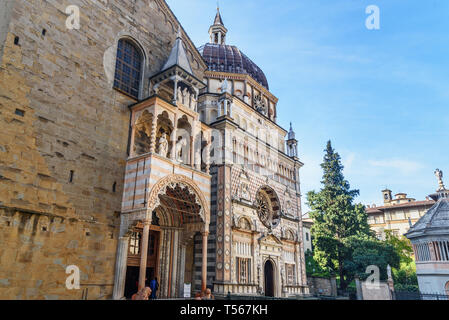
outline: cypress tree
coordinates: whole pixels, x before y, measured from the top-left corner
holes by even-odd
[[[323,172],[322,189],[318,192],[312,191],[307,194],[307,201],[311,210],[310,216],[314,221],[312,228],[314,251],[314,257],[320,265],[334,273],[339,275],[340,279],[340,289],[344,290],[352,280],[345,265],[345,261],[350,261],[352,252],[349,243],[351,238],[357,237],[368,238],[372,239],[373,235],[368,225],[365,207],[361,204],[354,204],[354,200],[359,194],[359,190],[351,190],[349,182],[344,178],[342,165],[340,155],[332,148],[331,141],[328,141],[323,163],[321,165]]]

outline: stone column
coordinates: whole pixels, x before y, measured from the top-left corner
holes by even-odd
[[[115,272],[114,285],[113,296],[113,300],[120,300],[124,297],[125,283],[126,279],[127,263],[128,251],[129,237],[125,236],[119,238],[118,246],[117,250]]]
[[[226,98],[224,101],[224,114],[228,116],[230,116],[229,103],[229,102]]]
[[[257,239],[256,234],[254,231],[252,234],[252,253],[251,251],[252,257],[252,269],[251,271],[252,275],[252,279],[251,283],[259,285],[258,281],[257,272],[257,261],[259,261],[259,257],[255,255],[257,254],[256,253]]]
[[[173,104],[177,105],[177,96],[178,82],[178,78],[175,76],[173,80],[174,82],[174,89],[173,100]]]
[[[218,118],[222,116],[222,101],[218,101],[217,104]]]
[[[145,281],[147,265],[148,246],[149,234],[150,226],[151,222],[149,219],[145,219],[143,222],[144,225],[141,243],[141,259],[140,263],[139,284],[139,290],[145,287]]]
[[[302,284],[302,280],[301,282],[300,280],[301,275],[302,277],[299,257],[300,253],[300,248],[299,244],[296,244],[295,247],[295,261],[296,265],[295,276],[295,285]]]
[[[134,152],[135,136],[136,132],[135,131],[135,123],[132,123],[131,128],[131,136],[130,143],[129,156],[132,157],[134,156]]]
[[[202,291],[203,293],[206,289],[207,283],[207,254],[208,238],[209,232],[205,231],[202,234]]]
[[[357,300],[363,300],[362,284],[358,276],[356,276],[355,279],[356,288],[357,296]]]
[[[244,90],[243,95],[246,96],[247,96],[247,80],[244,80]]]
[[[171,153],[171,159],[173,160],[177,160],[176,157],[176,152],[177,134],[177,126],[178,116],[179,115],[175,114],[174,119],[174,128],[172,134],[172,139],[171,137],[172,142]]]
[[[171,284],[171,288],[170,293],[171,291],[171,297],[176,298],[176,283],[177,275],[179,271],[177,267],[178,265],[177,261],[178,257],[178,251],[179,245],[178,241],[179,237],[179,230],[174,230],[173,233],[174,233],[173,242],[173,258],[172,267],[173,265],[172,273]]]
[[[206,166],[206,173],[209,174],[210,174],[210,155],[211,141],[210,132],[209,134],[207,144],[205,148],[206,148],[206,160],[205,158]]]
[[[195,168],[195,139],[196,131],[195,124],[193,124],[191,129],[192,131],[190,139],[190,163],[192,168]]]
[[[181,260],[179,274],[179,288],[180,298],[183,298],[184,296],[184,291],[185,271],[185,265],[186,249],[186,245],[184,244],[182,244],[180,249],[181,251],[180,258]]]
[[[153,115],[153,117],[151,127],[151,134],[150,149],[150,153],[155,153],[156,151],[156,145],[157,125],[157,121],[156,110]]]

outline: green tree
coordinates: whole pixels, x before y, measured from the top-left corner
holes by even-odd
[[[400,257],[394,246],[384,241],[382,241],[370,236],[362,236],[358,235],[345,239],[345,244],[348,249],[349,254],[348,254],[344,263],[344,267],[347,277],[353,279],[356,274],[361,280],[365,280],[370,275],[366,272],[367,266],[374,265],[379,267],[380,275],[380,280],[387,280],[388,277],[387,272],[387,266],[389,265],[393,268],[399,268],[400,264]]]
[[[411,243],[407,238],[403,236],[399,237],[395,236],[391,230],[385,230],[386,239],[385,242],[393,246],[400,257],[401,263],[409,264],[413,262],[412,256],[413,254],[413,249]]]
[[[323,188],[318,192],[312,191],[307,194],[307,200],[308,204],[311,209],[310,216],[314,221],[312,228],[314,249],[314,259],[325,269],[329,269],[334,273],[338,274],[340,278],[340,287],[343,291],[352,280],[351,274],[345,266],[345,262],[352,260],[352,249],[349,245],[348,239],[355,236],[373,238],[373,234],[370,230],[367,220],[367,216],[365,208],[362,204],[353,204],[355,197],[359,195],[359,190],[351,190],[349,182],[344,178],[343,171],[343,167],[339,154],[333,150],[330,140],[325,151],[324,161],[321,165],[323,172]]]
[[[418,291],[418,284],[416,270],[416,266],[413,259],[413,249],[410,240],[403,236],[398,237],[393,234],[391,230],[385,230],[386,238],[385,242],[392,246],[400,258],[400,266],[393,268],[393,275],[395,286],[398,290],[413,291]]]
[[[313,253],[309,250],[305,253],[306,273],[309,277],[310,276],[327,278],[331,276],[328,270],[323,269],[323,268],[319,263],[318,264],[314,258]]]

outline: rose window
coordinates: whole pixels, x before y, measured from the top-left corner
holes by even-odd
[[[279,225],[280,221],[280,217],[279,202],[277,197],[273,190],[267,187],[265,187],[258,191],[256,198],[255,205],[258,216],[260,220],[265,226],[271,230],[275,228]]]

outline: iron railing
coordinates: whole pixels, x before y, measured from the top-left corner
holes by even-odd
[[[394,295],[396,300],[449,300],[449,295],[440,294],[436,293],[429,293],[413,292],[395,291]]]

